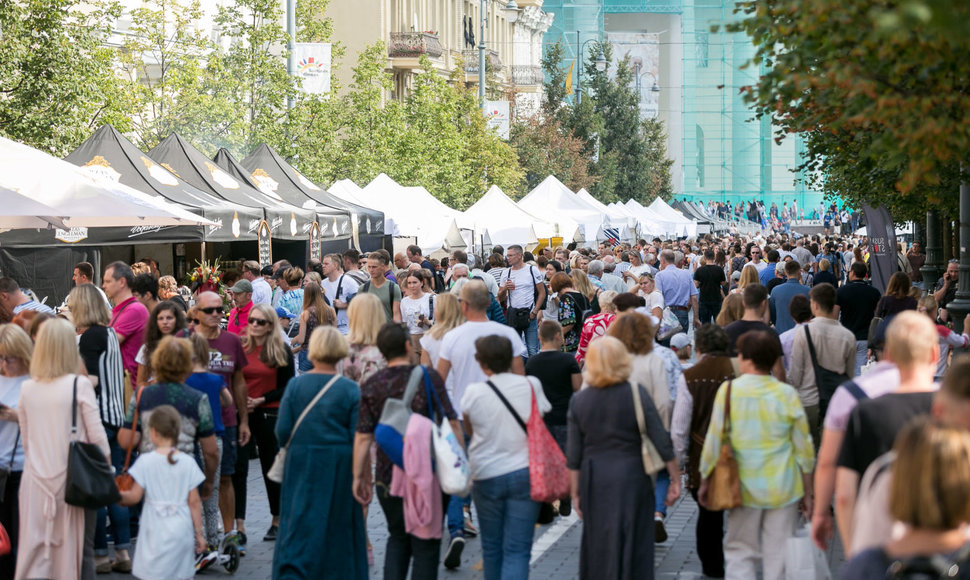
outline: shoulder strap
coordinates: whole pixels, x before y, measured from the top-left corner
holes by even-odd
[[[137,430],[140,399],[145,387],[138,388],[136,385],[137,392],[136,397],[136,403],[133,415],[132,430],[132,435],[129,440],[126,453],[126,458],[123,467],[123,472],[127,472],[130,464],[131,456],[134,445],[134,432]]]
[[[131,300],[120,309],[118,313],[112,316],[110,324],[112,327],[117,318],[118,317],[127,309],[127,307],[131,305],[136,300]]]
[[[404,402],[406,408],[410,409],[413,399],[416,394],[418,386],[423,382],[425,371],[423,365],[416,365],[411,372],[402,401]]]
[[[342,289],[342,282],[346,274],[341,274],[341,275],[338,279],[338,283],[334,298],[334,300],[338,300],[340,297]]]
[[[75,376],[73,384],[72,409],[72,427],[71,431],[72,437],[76,436],[77,429],[76,424],[77,395],[77,390],[78,376]]]
[[[8,465],[8,469],[11,469],[13,465],[17,448],[20,442],[21,433],[18,425],[18,430],[17,435],[15,440],[15,444],[11,453],[10,460]]]
[[[492,382],[491,380],[487,380],[486,383],[495,393],[506,407],[518,423],[524,432],[528,433],[526,424],[514,409],[506,398]],[[532,388],[531,383],[529,383],[530,391]]]
[[[731,428],[730,429],[731,417],[730,407],[731,399],[731,388],[733,383],[733,379],[728,382],[726,394],[724,414],[724,419],[722,429],[722,441],[726,439],[730,434]]]
[[[818,362],[817,353],[810,334],[809,326],[806,324],[804,328],[813,367],[815,371],[816,375],[816,384],[819,381],[818,370],[820,366]]]
[[[294,425],[287,442],[283,447],[284,449],[288,447],[304,418],[309,412],[329,389],[341,376],[335,374],[308,404],[297,419]]]
[[[854,380],[849,380],[841,385],[858,401],[864,400],[869,398],[868,396]]]
[[[361,293],[366,293],[369,291],[370,285],[371,284],[369,280],[368,280],[361,285],[360,290]]]
[[[639,391],[639,384],[631,382],[631,389],[633,396],[636,419],[642,442],[645,446],[647,437],[646,430],[644,412],[643,412],[641,395]]]
[[[429,296],[428,300],[429,304],[429,317],[428,315],[429,320],[434,320],[434,310],[435,294],[429,292],[428,296]]]

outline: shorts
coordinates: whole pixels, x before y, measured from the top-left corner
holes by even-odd
[[[222,437],[223,444],[222,455],[220,465],[220,477],[227,477],[235,474],[235,466],[238,450],[238,426],[226,426],[224,435]]]

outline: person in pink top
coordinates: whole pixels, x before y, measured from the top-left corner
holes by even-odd
[[[130,266],[123,262],[117,261],[108,265],[103,275],[103,290],[113,306],[110,326],[114,329],[121,347],[123,366],[133,379],[137,376],[137,366],[136,356],[143,343],[145,330],[149,315],[148,309],[136,299],[131,290],[135,275]]]

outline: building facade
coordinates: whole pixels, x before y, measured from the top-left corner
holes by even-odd
[[[461,66],[465,84],[477,87],[479,63],[478,44],[481,38],[483,9],[485,25],[484,34],[487,60],[486,71],[494,84],[491,97],[504,98],[512,93],[519,116],[538,109],[541,98],[543,76],[540,63],[542,55],[544,35],[553,22],[553,15],[543,10],[543,0],[523,0],[518,3],[519,11],[505,11],[506,0],[356,0],[329,3],[328,15],[334,22],[334,40],[346,48],[344,64],[335,74],[345,88],[352,82],[352,68],[359,54],[368,46],[380,40],[387,45],[387,68],[393,75],[391,98],[404,98],[409,92],[422,55],[427,56],[438,71],[448,75]]]
[[[613,43],[615,58],[629,55],[636,74],[634,89],[639,92],[641,116],[661,119],[668,133],[667,152],[674,163],[672,170],[676,198],[727,201],[758,199],[779,204],[797,199],[800,208],[816,207],[823,194],[806,187],[796,172],[802,161],[803,145],[798,137],[788,136],[780,145],[774,142],[776,128],[766,119],[759,120],[743,101],[741,89],[758,81],[758,68],[743,67],[756,51],[745,33],[727,33],[725,25],[736,20],[734,0],[546,0],[543,9],[556,16],[545,39],[546,45],[561,41],[566,49],[562,67],[567,70],[581,52],[584,63],[597,40]]]

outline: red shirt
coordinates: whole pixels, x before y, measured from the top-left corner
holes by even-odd
[[[256,346],[253,350],[246,353],[248,363],[243,369],[243,373],[247,386],[248,396],[255,399],[261,397],[277,388],[277,375],[278,369],[269,367],[258,358],[263,348],[262,346]],[[260,407],[271,408],[279,408],[279,401],[266,403]]]
[[[249,315],[253,307],[254,303],[251,301],[241,308],[235,307],[230,311],[227,330],[231,333],[241,336],[245,335],[248,324]]]
[[[121,352],[124,369],[131,374],[132,380],[136,377],[138,364],[135,360],[137,354],[143,343],[145,328],[148,322],[149,316],[148,309],[133,296],[114,307],[112,313],[111,327],[118,333],[127,337],[121,345]]]

